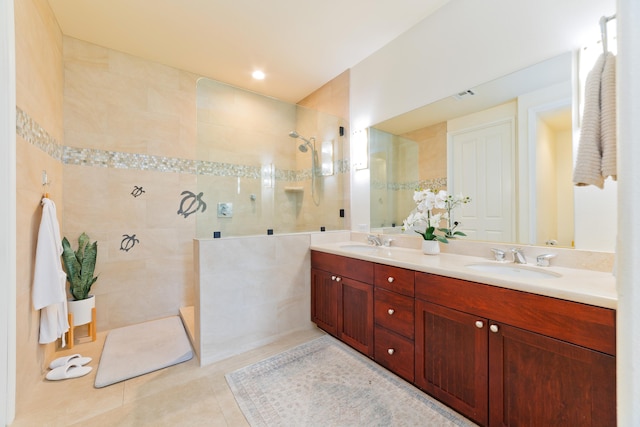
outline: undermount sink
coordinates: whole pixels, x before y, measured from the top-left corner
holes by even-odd
[[[377,246],[358,244],[347,244],[345,245],[341,245],[340,248],[341,249],[354,252],[367,253],[374,253],[378,251],[379,247]]]
[[[465,266],[468,268],[477,271],[482,272],[506,276],[524,278],[536,278],[543,279],[558,278],[562,276],[554,271],[547,271],[537,268],[524,266],[517,264],[477,263],[475,264],[469,264]]]

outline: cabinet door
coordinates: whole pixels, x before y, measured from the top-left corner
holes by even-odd
[[[488,343],[487,320],[482,318],[416,299],[415,356],[415,383],[423,390],[454,409],[482,425],[487,425],[488,403],[488,386],[487,371]]]
[[[492,322],[489,335],[490,426],[616,426],[615,357],[517,328]]]
[[[311,320],[320,328],[332,335],[337,336],[338,332],[338,298],[339,282],[335,281],[336,277],[322,270],[312,269],[311,272]]]
[[[374,348],[373,344],[374,336],[373,327],[374,323],[373,306],[373,286],[369,284],[346,278],[340,278],[339,297],[338,332],[338,336],[341,340],[354,348],[370,357],[373,357]]]

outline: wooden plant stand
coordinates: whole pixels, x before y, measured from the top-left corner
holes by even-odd
[[[69,329],[66,334],[67,348],[71,349],[74,345],[74,328],[76,327],[73,322],[73,314],[68,312],[68,317]],[[92,319],[90,323],[88,323],[88,333],[91,338],[91,341],[96,341],[96,309],[94,306],[92,309],[91,319]],[[78,326],[82,325],[77,325]]]

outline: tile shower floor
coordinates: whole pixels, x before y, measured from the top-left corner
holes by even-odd
[[[57,382],[43,381],[31,390],[27,402],[18,405],[18,412],[12,427],[33,426],[206,426],[248,426],[225,380],[225,374],[276,354],[324,334],[319,328],[291,334],[273,343],[237,356],[200,368],[195,357],[190,361],[100,389],[94,388],[95,374],[106,333],[99,333],[97,341],[76,344],[71,351],[56,352],[56,356],[78,353],[94,358],[90,365],[95,368],[85,377]]]

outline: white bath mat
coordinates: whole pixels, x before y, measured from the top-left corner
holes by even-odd
[[[181,319],[175,316],[129,326],[112,330],[108,333],[100,360],[95,380],[95,387],[100,388],[189,360],[193,357],[193,352]]]

